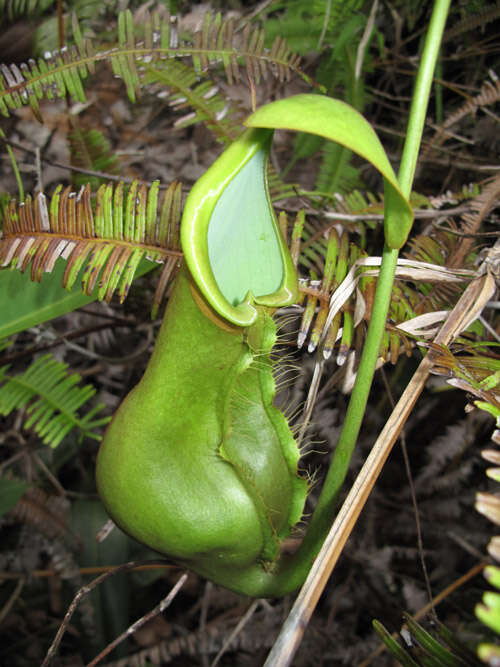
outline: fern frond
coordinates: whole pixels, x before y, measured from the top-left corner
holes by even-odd
[[[465,117],[471,114],[475,114],[479,108],[493,105],[500,100],[500,81],[495,74],[492,82],[486,81],[482,86],[478,94],[466,100],[458,109],[448,116],[444,122],[438,127],[434,135],[430,140],[426,149],[423,154],[423,158],[427,157],[431,151],[443,144],[447,136],[447,130]]]
[[[120,162],[119,159],[113,150],[109,141],[100,131],[94,128],[88,130],[75,125],[68,136],[70,149],[72,166],[83,168],[89,170],[115,175],[119,173]],[[90,177],[74,171],[72,180],[75,187],[80,187],[88,182],[93,190],[98,188],[104,181],[104,178]]]
[[[300,287],[302,295],[303,312],[298,337],[299,348],[309,338],[308,352],[312,352],[320,345],[324,357],[328,359],[334,348],[338,349],[337,360],[340,366],[344,363],[350,350],[358,354],[363,345],[367,323],[370,318],[375,295],[377,258],[367,256],[362,243],[349,243],[348,232],[344,229],[339,239],[335,226],[316,229],[314,223],[306,221],[301,232],[303,242],[298,264],[310,274],[307,278],[301,278]],[[442,317],[434,311],[449,308],[454,291],[445,292],[446,287],[458,286],[471,277],[474,272],[448,268],[445,264],[440,245],[428,237],[422,237],[412,256],[413,262],[404,259],[399,262],[384,334],[379,354],[381,358],[395,364],[402,353],[410,355],[416,341],[426,340]],[[378,200],[367,194],[368,202],[362,194],[354,192],[352,202],[359,212],[366,212],[369,206],[379,206]],[[442,289],[440,296],[447,303],[439,308],[428,297],[429,292],[437,294],[436,281]]]
[[[328,142],[324,146],[322,150],[322,157],[315,185],[315,189],[329,194],[350,192],[356,188],[362,188],[363,184],[358,170],[349,163],[352,157],[352,152],[342,146]]]
[[[148,66],[145,81],[152,84],[160,84],[159,96],[167,100],[171,108],[178,110],[189,109],[188,113],[175,122],[174,127],[185,127],[202,122],[220,139],[225,143],[229,144],[238,137],[242,130],[241,122],[245,114],[235,103],[219,94],[218,86],[209,80],[200,81],[194,70],[180,61],[169,61],[165,64],[157,64],[155,68]]]
[[[45,444],[56,447],[73,428],[79,429],[82,435],[95,439],[100,439],[99,434],[95,433],[95,429],[108,422],[109,418],[96,418],[96,414],[103,409],[104,404],[98,405],[86,413],[84,417],[79,417],[77,412],[95,393],[95,389],[89,385],[81,387],[77,386],[81,379],[78,374],[67,374],[68,365],[57,361],[50,355],[45,355],[36,361],[22,374],[8,376],[6,367],[0,368],[0,413],[5,416],[18,409],[26,408],[27,417],[24,423],[24,429],[32,428]]]
[[[80,546],[79,538],[71,531],[67,514],[68,507],[67,500],[59,495],[49,495],[41,487],[30,486],[9,513],[9,518],[32,527],[48,538],[54,543],[59,540],[75,548]],[[11,481],[4,477],[0,479],[3,485],[6,481]],[[20,480],[12,480],[19,484]]]
[[[154,182],[149,188],[135,181],[126,192],[122,182],[115,187],[110,184],[101,186],[96,195],[95,213],[92,208],[91,191],[88,185],[76,193],[67,188],[63,191],[60,185],[55,191],[49,204],[45,195],[41,193],[19,204],[14,201],[9,203],[3,226],[3,237],[0,241],[0,265],[14,266],[24,272],[31,263],[31,279],[39,281],[44,273],[53,269],[56,259],[60,257],[68,261],[62,283],[70,290],[83,268],[82,287],[90,295],[98,284],[98,298],[109,301],[117,289],[121,302],[125,299],[139,263],[143,257],[165,265],[155,294],[153,308],[155,314],[167,284],[182,254],[179,248],[178,231],[181,209],[181,184],[174,182],[166,189],[159,212],[159,181]]]
[[[0,22],[2,22],[2,18],[8,22],[12,22],[22,17],[36,17],[48,7],[52,2],[49,0],[0,0]]]
[[[490,180],[478,195],[469,201],[471,212],[462,214],[459,227],[449,221],[449,232],[443,228],[434,230],[429,234],[425,233],[412,238],[409,243],[411,249],[408,256],[418,260],[435,264],[451,269],[472,267],[474,259],[473,247],[474,241],[474,236],[457,236],[453,232],[464,234],[473,235],[478,232],[482,223],[494,207],[500,193],[500,176],[496,176]],[[437,310],[448,309],[451,299],[456,292],[459,286],[451,284],[438,284],[431,286],[421,285],[421,301],[415,306],[418,314],[425,312],[430,306]]]
[[[447,30],[445,32],[443,36],[443,44],[455,38],[462,33],[476,30],[479,28],[483,28],[486,24],[495,20],[500,16],[500,2],[497,1],[495,4],[488,5],[479,11],[475,11],[464,18]]]
[[[491,179],[478,195],[470,201],[470,206],[473,212],[462,215],[462,224],[460,230],[462,233],[473,234],[477,233],[483,221],[496,205],[500,192],[500,174]],[[470,249],[474,241],[472,237],[463,237],[457,245],[458,247],[454,252],[450,260],[450,266],[460,266]]]
[[[195,34],[192,41],[179,45],[168,15],[162,20],[157,13],[146,16],[141,37],[137,39],[131,11],[127,10],[118,16],[118,46],[95,52],[90,40],[83,37],[77,22],[73,23],[75,46],[49,53],[36,61],[32,59],[26,64],[5,66],[0,64],[0,111],[5,117],[14,109],[29,104],[39,118],[39,99],[70,96],[76,101],[85,102],[83,82],[89,73],[93,73],[97,62],[110,62],[114,73],[124,81],[129,98],[134,102],[143,83],[145,69],[155,69],[156,63],[161,63],[160,69],[164,72],[170,67],[172,58],[190,58],[197,75],[209,65],[222,63],[229,83],[240,79],[239,61],[245,62],[250,85],[258,84],[262,77],[272,75],[280,81],[288,80],[293,73],[313,84],[310,79],[299,67],[299,58],[292,54],[283,40],[276,40],[270,50],[264,49],[262,32],[246,28],[238,46],[239,36],[235,34],[231,21],[223,21],[219,16],[212,20],[209,15],[201,32]]]
[[[331,0],[328,4],[321,0],[311,0],[306,3],[301,0],[289,0],[280,7],[285,11],[280,12],[279,18],[267,18],[266,23],[266,32],[272,40],[279,34],[286,39],[294,50],[303,55],[309,54],[312,45],[317,44],[318,50],[324,45],[337,45],[342,32],[354,21],[360,24],[366,22],[366,18],[361,14],[362,2],[358,0]]]
[[[233,19],[223,20],[220,12],[214,16],[207,12],[201,29],[194,34],[192,45],[187,44],[179,49],[179,55],[190,55],[195,69],[199,74],[213,64],[223,63],[227,80],[230,85],[240,79],[239,59],[245,62],[248,80],[258,85],[262,79],[273,76],[281,82],[289,80],[293,72],[311,84],[310,78],[299,69],[300,57],[290,51],[285,40],[277,35],[270,49],[265,48],[265,31],[247,24],[240,36],[235,27]]]
[[[404,254],[409,258],[441,266],[451,267],[450,260],[457,247],[457,237],[443,230],[438,230],[429,235],[425,233],[416,236],[409,241],[410,252]],[[422,283],[419,287],[420,299],[413,299],[416,314],[422,314],[430,310],[441,310],[449,308],[450,301],[459,289],[460,285],[437,283],[439,284]],[[461,268],[462,264],[452,265]]]
[[[9,116],[11,111],[29,104],[37,118],[41,120],[39,105],[39,100],[46,99],[62,98],[69,94],[75,101],[86,102],[83,86],[83,81],[89,73],[93,72],[96,59],[92,53],[92,48],[89,40],[84,40],[78,50],[74,47],[64,49],[59,52],[47,53],[44,58],[30,59],[27,64],[0,65],[0,112],[5,116]]]

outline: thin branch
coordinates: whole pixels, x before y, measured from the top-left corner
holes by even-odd
[[[58,337],[53,341],[45,344],[32,346],[23,350],[23,351],[7,355],[0,358],[0,364],[3,365],[11,363],[27,357],[31,357],[35,354],[58,346],[64,344],[68,341],[80,338],[92,333],[107,329],[114,328],[118,326],[124,326],[133,327],[138,326],[132,321],[128,322],[121,320],[118,324],[110,322],[102,323],[104,324],[90,326]]]
[[[262,600],[258,599],[253,602],[248,609],[244,615],[240,620],[227,639],[225,640],[223,645],[212,662],[210,667],[216,667],[218,664],[221,658],[233,640],[241,631],[251,618],[257,609],[262,603]]]
[[[107,181],[120,182],[131,184],[138,179],[136,178],[122,176],[100,171],[91,170],[50,159],[40,156],[40,162],[48,165],[57,167],[68,171],[82,174],[102,179]],[[0,136],[0,143],[6,146],[10,146],[32,156],[37,159],[37,151],[33,149],[28,148],[17,142],[5,139]],[[151,188],[153,182],[141,180],[141,182]],[[160,189],[167,189],[169,185],[160,185]]]
[[[438,618],[433,602],[432,590],[424,553],[420,514],[417,500],[416,493],[407,446],[405,430],[403,428],[400,435],[401,449],[404,461],[414,513],[417,536],[417,546],[426,588],[433,617],[437,622]],[[394,398],[386,375],[385,368],[381,368],[381,374],[392,409],[394,410],[395,406]]]
[[[154,608],[134,623],[114,640],[89,663],[86,667],[94,667],[115,648],[123,641],[133,634],[146,623],[156,616],[164,611],[171,603],[186,580],[188,575],[184,573],[177,582],[166,597]]]
[[[0,571],[0,581],[5,580],[14,580],[21,579],[29,575],[29,577],[42,578],[60,577],[60,572],[54,569],[40,569],[38,570],[32,570],[28,572],[10,572]],[[109,572],[114,569],[114,566],[94,566],[92,567],[82,567],[77,570],[78,574],[83,575],[95,575]],[[151,570],[161,568],[175,568],[178,566],[165,564],[164,560],[155,564],[141,565],[136,567],[136,571]]]
[[[435,229],[441,230],[451,234],[458,237],[472,238],[493,237],[500,237],[500,231],[496,232],[481,232],[469,233],[459,232],[448,227],[444,227],[437,222],[431,223]]]
[[[13,605],[17,599],[20,595],[24,586],[26,580],[24,574],[18,581],[12,593],[0,611],[0,624],[1,624],[11,609]]]
[[[132,561],[118,566],[106,572],[95,579],[91,583],[80,588],[73,600],[53,641],[49,648],[41,667],[47,667],[56,653],[63,636],[76,609],[81,599],[87,595],[99,585],[110,577],[122,572],[126,572],[137,568],[145,564],[154,565],[152,564],[169,566],[164,560],[153,560],[151,561]]]

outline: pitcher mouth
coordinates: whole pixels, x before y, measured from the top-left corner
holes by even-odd
[[[203,296],[219,315],[237,326],[246,327],[254,323],[257,316],[257,306],[276,308],[292,304],[297,299],[297,278],[287,245],[281,234],[277,219],[270,201],[267,180],[267,166],[273,131],[266,129],[249,129],[221,155],[193,187],[186,201],[181,224],[181,242],[186,262],[192,277]]]

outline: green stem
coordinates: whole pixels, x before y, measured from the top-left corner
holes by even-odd
[[[317,509],[321,513],[328,507],[335,503],[347,472],[364,414],[380,348],[391,298],[398,252],[385,246],[375,296],[373,309],[358,371],[343,427]],[[398,178],[402,191],[406,198],[410,196],[425,120],[435,66],[438,57],[441,38],[449,6],[451,0],[436,0],[417,76],[410,112],[408,128]]]
[[[442,36],[451,0],[436,0],[434,6],[415,85],[410,112],[408,128],[398,178],[403,194],[409,198],[415,172],[422,135],[425,122],[435,67],[438,59]]]
[[[385,245],[382,255],[382,262],[375,295],[374,306],[371,317],[356,380],[349,403],[344,423],[320,497],[301,548],[297,554],[298,560],[296,568],[304,567],[304,560],[308,563],[317,553],[334,517],[339,494],[345,479],[363,418],[378,357],[391,298],[395,272],[399,252]],[[410,196],[423,131],[434,71],[438,56],[441,40],[451,0],[436,0],[426,39],[413,95],[406,138],[398,178],[403,193],[406,197]]]
[[[435,111],[435,116],[436,124],[440,125],[444,121],[443,100],[443,85],[437,80],[434,85]],[[441,59],[439,59],[436,65],[436,78],[442,80],[442,74],[443,68]]]

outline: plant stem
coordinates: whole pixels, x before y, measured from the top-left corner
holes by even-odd
[[[346,476],[365,410],[379,352],[391,296],[398,251],[385,247],[383,251],[380,273],[378,278],[374,306],[356,379],[347,410],[341,434],[335,450],[323,488],[311,521],[312,539],[315,539],[317,530],[322,532],[327,529],[334,517],[336,502]],[[305,539],[310,539],[310,530]]]
[[[438,59],[442,36],[451,0],[436,0],[434,6],[416,80],[412,101],[407,131],[398,178],[403,194],[409,198],[415,172],[422,135],[425,122],[435,67]]]
[[[340,437],[336,447],[324,485],[300,552],[310,553],[318,550],[325,534],[334,516],[338,496],[344,482],[362,422],[378,357],[391,298],[395,272],[398,256],[398,250],[389,248],[386,244],[382,254],[382,262],[376,290],[375,299],[366,339],[354,386]],[[437,61],[443,31],[451,0],[436,0],[425,43],[418,72],[411,106],[408,126],[398,178],[403,194],[409,198],[416,168],[435,66]]]

